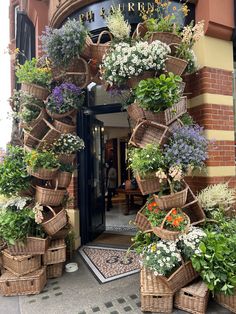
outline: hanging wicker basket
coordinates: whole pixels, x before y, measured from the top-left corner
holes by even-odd
[[[160,190],[160,185],[159,178],[156,177],[154,172],[154,174],[148,178],[141,178],[139,174],[138,173],[135,177],[139,188],[143,196],[144,195],[151,194],[156,192]]]
[[[97,64],[101,64],[102,62],[103,57],[108,51],[110,47],[110,41],[105,43],[101,43],[101,40],[104,35],[108,35],[110,38],[110,40],[112,40],[112,36],[110,32],[106,31],[102,31],[99,35],[98,38],[97,43],[92,43],[90,47],[91,49],[91,58],[96,61]]]
[[[39,122],[44,119],[47,119],[48,117],[48,116],[44,108],[42,108],[38,105],[33,103],[29,105],[32,107],[40,110],[39,114],[36,119],[35,119],[28,123],[24,122],[21,122],[20,125],[21,128],[32,128]],[[22,110],[22,106],[20,110],[21,112]]]
[[[81,55],[81,57],[85,59],[87,61],[89,61],[91,58],[91,46],[93,43],[90,37],[90,36],[87,35],[86,38],[84,47],[80,55]]]
[[[137,147],[144,148],[147,146],[145,145],[151,144],[162,145],[167,142],[169,135],[168,127],[158,123],[152,121],[146,120],[142,121],[139,121],[135,127],[130,139],[129,144],[133,145]]]
[[[178,44],[181,42],[181,37],[175,34],[168,32],[153,32],[152,34],[151,32],[148,42],[151,43],[156,40],[158,40],[168,45],[175,43]]]
[[[48,206],[45,206],[50,210],[51,214],[50,217],[53,216],[52,218],[46,220],[45,218],[42,223],[42,227],[46,233],[50,236],[54,235],[56,233],[61,229],[67,224],[67,216],[66,211],[67,210],[63,209],[58,213],[55,212],[52,207]]]
[[[68,188],[68,187],[70,184],[72,177],[72,173],[70,172],[63,171],[59,171],[57,177],[58,183],[58,187],[61,188]]]
[[[67,191],[65,190],[67,189],[58,189],[58,185],[56,185],[55,189],[48,188],[39,186],[37,184],[36,189],[36,191],[35,200],[42,205],[47,206],[58,206],[62,203]]]
[[[136,29],[133,34],[132,37],[132,39],[144,38],[148,30],[145,22],[141,23],[139,23],[136,28]]]
[[[52,123],[55,128],[60,132],[64,134],[71,133],[75,133],[76,131],[76,125],[72,122],[68,123],[66,123],[70,121],[69,120],[65,122],[64,121],[54,120],[53,123]]]
[[[19,242],[19,241],[14,245],[8,246],[8,251],[9,251],[11,255],[43,255],[48,248],[49,244],[49,238],[43,239],[44,238],[32,237],[27,237],[25,241],[23,242]]]
[[[168,129],[170,133],[174,134],[177,130],[183,127],[184,125],[180,119],[178,119],[174,121],[168,126],[170,128]]]
[[[62,114],[54,113],[50,112],[47,108],[46,110],[47,114],[53,119],[60,119],[70,116],[74,116],[76,112],[76,110],[74,109],[70,109],[72,110],[65,112],[67,113],[60,113]]]
[[[172,107],[167,109],[162,112],[155,113],[155,112],[141,108],[138,103],[134,103],[129,106],[128,105],[127,111],[132,120],[136,121],[136,122],[140,120],[147,120],[158,123],[164,125],[169,125],[179,117],[184,114],[187,110],[187,97],[182,97],[180,101],[172,106]]]
[[[151,225],[147,218],[144,214],[144,213],[146,206],[145,204],[138,212],[135,219],[135,224],[139,229],[143,231],[150,230],[151,230]]]
[[[35,84],[26,83],[22,83],[21,86],[21,90],[28,93],[29,94],[33,95],[34,97],[39,99],[42,100],[46,100],[49,94],[49,91],[47,89]]]
[[[35,177],[39,179],[46,180],[51,180],[56,177],[57,173],[59,168],[50,169],[40,168],[36,169],[38,170],[34,170],[30,167],[27,167],[27,171],[30,175]]]
[[[186,188],[179,192],[177,192],[169,195],[158,197],[155,193],[154,196],[155,202],[156,202],[158,207],[163,210],[171,209],[176,207],[180,208],[184,206],[186,203],[188,188]]]
[[[167,60],[166,58],[165,66],[166,72],[171,72],[175,75],[177,75],[181,76],[184,72],[188,64],[188,62],[182,59],[171,56],[168,56]]]
[[[153,227],[152,225],[152,230],[154,234],[155,234],[162,239],[167,240],[174,241],[183,233],[187,233],[190,227],[190,221],[189,217],[185,214],[183,212],[184,217],[187,222],[187,223],[184,230],[180,231],[175,231],[169,230],[164,227],[166,220],[169,216],[171,213],[171,211],[169,211],[166,215],[162,222],[160,226],[157,226]]]
[[[75,160],[76,156],[76,154],[59,154],[58,157],[59,162],[63,163],[64,164],[73,164]]]
[[[146,71],[137,76],[133,76],[129,78],[128,77],[127,83],[128,87],[132,89],[136,88],[139,83],[141,80],[145,80],[150,78],[154,78],[156,73],[154,72],[156,71],[149,70],[151,71]]]

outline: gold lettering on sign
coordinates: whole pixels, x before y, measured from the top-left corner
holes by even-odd
[[[144,11],[145,10],[145,6],[144,2],[138,2],[138,11]]]
[[[124,3],[122,4],[118,4],[119,11],[120,10],[123,12],[125,9],[125,7]]]
[[[79,17],[79,21],[81,22],[85,22],[86,20],[86,18],[84,14],[80,14]]]
[[[86,14],[86,21],[91,22],[95,21],[94,20],[94,12],[92,11],[88,11]]]
[[[135,10],[134,5],[136,4],[132,2],[129,2],[128,5],[128,12],[134,12]]]
[[[100,11],[100,16],[103,18],[105,18],[105,9],[102,7]]]
[[[154,12],[155,8],[154,4],[148,2],[147,6],[148,4],[148,11],[150,12]]]

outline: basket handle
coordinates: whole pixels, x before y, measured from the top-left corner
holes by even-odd
[[[46,207],[52,212],[55,217],[56,215],[56,214],[52,207],[48,205]]]
[[[105,30],[101,32],[98,37],[97,44],[97,45],[100,44],[101,39],[104,34],[105,34],[109,35],[110,39],[111,40],[112,40],[112,36],[110,32]]]
[[[140,29],[143,28],[145,32],[145,23],[138,23],[138,24],[135,31],[132,36],[132,39],[134,39],[138,37],[140,37],[141,33]]]
[[[55,190],[54,188],[55,192],[58,188],[58,181],[59,183],[58,178],[54,181],[56,181]]]

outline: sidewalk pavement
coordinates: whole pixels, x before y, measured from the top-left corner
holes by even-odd
[[[99,284],[90,271],[77,254],[74,260],[78,262],[79,268],[78,272],[72,273],[64,273],[61,278],[53,279],[49,280],[46,286],[41,294],[37,295],[14,297],[0,297],[0,314],[95,314],[141,314],[140,306],[139,285],[139,273],[103,284]],[[229,314],[231,312],[223,308],[211,301],[206,314]],[[183,314],[187,312],[184,312],[176,309],[173,314]]]

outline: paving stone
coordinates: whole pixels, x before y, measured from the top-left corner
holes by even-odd
[[[99,307],[96,307],[92,308],[92,311],[95,312],[99,312],[100,310],[100,308]]]
[[[104,304],[106,305],[105,306],[108,308],[113,307],[113,303],[112,302],[108,302]]]
[[[129,306],[125,306],[127,307],[124,307],[124,311],[127,312],[131,311],[133,309]]]
[[[59,296],[63,294],[62,292],[57,292],[59,293],[55,293],[55,296]]]
[[[43,300],[48,299],[49,298],[48,294],[47,296],[43,296],[42,299]]]
[[[53,290],[58,290],[62,288],[59,287],[54,287]]]
[[[110,312],[110,314],[119,314],[119,312],[117,311],[114,311]]]
[[[138,296],[134,294],[135,295],[130,295],[129,297],[133,300],[138,298]]]
[[[120,298],[116,300],[121,304],[125,303],[127,301],[123,298]]]

